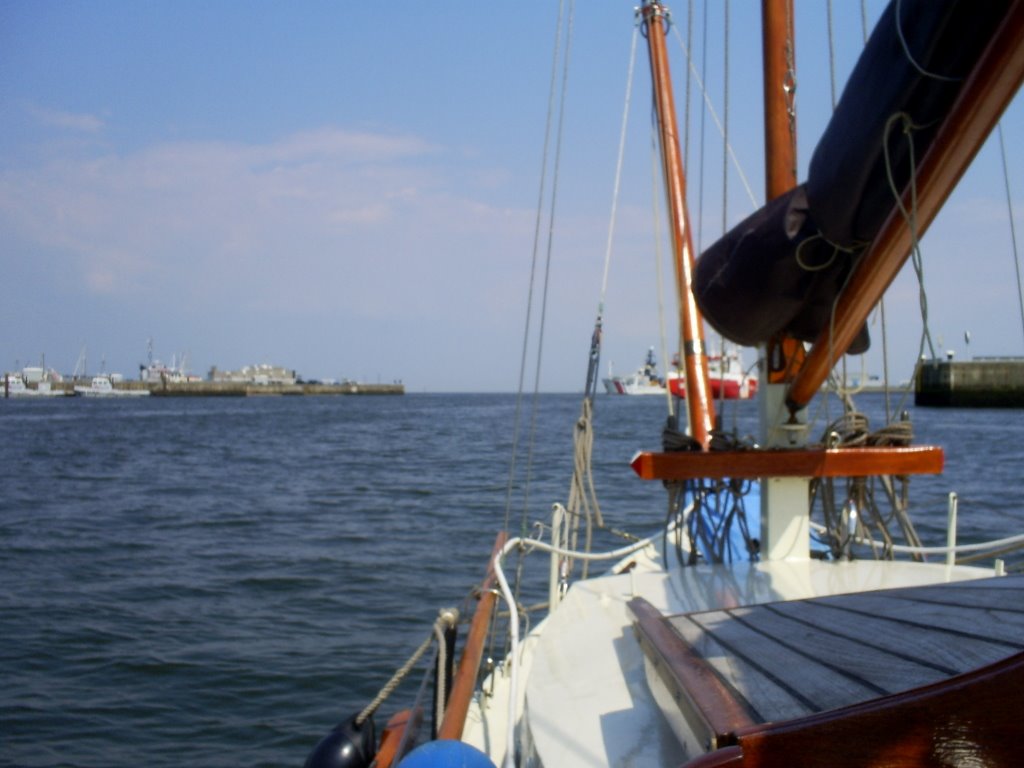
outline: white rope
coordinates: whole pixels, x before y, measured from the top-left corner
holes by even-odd
[[[1001,121],[997,125],[1007,203],[1008,209],[1008,215],[1016,275],[1017,291],[1020,307],[1022,325],[1024,329],[1024,293],[1022,287],[1020,265],[1015,228],[1009,175]]]
[[[508,541],[494,559],[493,564],[495,574],[503,598],[509,606],[510,618],[509,632],[511,640],[506,752],[503,764],[505,768],[515,768],[515,730],[518,693],[519,651],[519,613],[517,604],[503,570],[501,563],[506,554],[520,547],[524,547],[526,551],[539,550],[570,558],[593,561],[619,559],[650,545],[646,539],[619,549],[604,553],[589,553],[554,547],[540,540],[524,537],[517,537]]]
[[[896,553],[930,555],[955,554],[984,551],[1017,544],[1024,544],[1024,533],[1013,536],[990,541],[971,544],[958,545],[953,547],[945,546],[927,546],[891,545],[887,548]],[[858,544],[870,546],[877,546],[878,542],[858,537],[852,540]],[[812,522],[811,527],[819,533],[828,533],[827,527],[819,523]]]
[[[690,56],[690,52],[675,26],[673,26],[673,30],[686,58],[689,69],[702,95],[708,111],[720,133],[725,141],[725,132],[722,124],[715,110],[701,78]],[[726,140],[727,150],[752,205],[755,209],[760,207],[756,197],[731,144]]]
[[[827,34],[829,54],[830,87],[831,99],[831,105],[834,113],[837,103],[837,93],[835,63],[835,58],[833,12],[833,5],[832,0],[828,0],[827,7]]]
[[[557,83],[557,75],[562,33],[564,2],[560,2],[553,49],[548,100],[534,228],[529,279],[516,401],[512,429],[512,445],[506,493],[503,530],[510,529],[512,500],[521,431],[521,422],[530,337],[532,325],[533,308],[544,204],[546,196],[547,176]]]
[[[665,387],[667,414],[672,417],[675,411],[669,378],[670,365],[665,317],[664,300],[665,290],[663,272],[662,230],[660,224],[658,197],[658,155],[656,126],[651,122],[651,163],[652,215],[656,288],[658,326],[661,351],[665,374]],[[677,360],[682,360],[681,348]]]
[[[604,302],[606,296],[615,222],[617,217],[617,212],[624,155],[636,57],[637,44],[639,31],[638,27],[634,27],[632,39],[623,112],[621,124],[620,136],[614,183],[612,204],[609,223],[606,251],[600,297],[599,316],[603,313]]]
[[[454,608],[445,608],[440,611],[438,617],[433,626],[434,635],[438,643],[435,706],[435,727],[440,730],[444,717],[447,700],[447,683],[445,671],[447,666],[447,645],[445,637],[445,630],[453,628],[458,624],[459,612]]]

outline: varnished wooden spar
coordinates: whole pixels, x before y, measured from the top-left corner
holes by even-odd
[[[916,217],[919,238],[924,233],[981,147],[1024,80],[1024,0],[1014,0],[1003,23],[962,89],[950,113],[922,161],[916,177],[917,199]],[[853,273],[836,306],[833,332],[826,327],[817,338],[789,392],[787,400],[792,409],[803,408],[819,390],[836,362],[847,350],[869,314],[905,263],[911,248],[911,232],[898,208],[894,208],[873,243]],[[910,193],[908,189],[903,193],[904,205],[910,209]]]
[[[680,303],[680,337],[683,341],[683,355],[690,429],[691,436],[704,447],[708,446],[714,422],[714,406],[709,383],[708,363],[703,333],[703,319],[697,307],[692,288],[694,260],[692,237],[687,208],[685,178],[667,53],[664,38],[667,31],[666,9],[659,2],[645,2],[641,10],[649,51],[655,106],[657,112],[663,171],[672,236],[677,292]]]
[[[473,694],[496,598],[493,588],[495,577],[493,567],[494,559],[505,543],[507,537],[506,533],[502,532],[497,535],[488,566],[487,574],[480,588],[481,594],[470,628],[459,665],[453,683],[445,715],[438,733],[438,739],[457,739],[461,738],[466,717]]]
[[[764,71],[763,80],[765,136],[765,171],[766,201],[771,201],[797,186],[795,91],[795,39],[793,5],[792,0],[762,0],[762,26]],[[802,363],[804,356],[804,344],[783,334],[768,341],[766,378],[768,383],[780,383],[792,380]]]
[[[797,185],[795,114],[791,112],[795,95],[795,60],[792,0],[762,0],[764,79],[766,199],[770,201],[790,190]]]
[[[770,449],[765,450],[657,453],[640,451],[631,462],[632,468],[641,479],[677,481],[704,478],[724,478],[753,479],[769,477],[854,477],[880,475],[941,474],[945,455],[941,448],[932,446],[913,447]]]

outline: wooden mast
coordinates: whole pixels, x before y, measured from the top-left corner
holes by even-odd
[[[762,0],[762,38],[766,201],[771,201],[793,189],[798,184],[797,169],[795,96],[796,80],[794,16],[792,0]],[[806,558],[809,553],[809,489],[811,472],[806,464],[800,471],[780,473],[781,467],[761,466],[758,478],[765,478],[761,485],[761,556],[767,559]],[[758,395],[763,446],[792,448],[806,443],[806,431],[776,429],[789,384],[804,360],[804,345],[781,331],[767,340],[762,372],[764,383]],[[731,462],[730,473],[745,470]]]
[[[794,16],[792,0],[762,0],[762,34],[764,70],[763,75],[765,138],[766,201],[771,201],[794,188],[798,181],[797,171],[795,93],[796,89]],[[765,377],[767,383],[789,382],[799,369],[804,358],[804,349],[802,343],[791,337],[781,334],[767,341]]]
[[[714,421],[714,404],[710,392],[707,357],[703,333],[703,318],[696,305],[692,290],[692,282],[695,259],[686,201],[686,187],[667,52],[664,40],[669,24],[665,7],[655,0],[645,1],[641,10],[648,45],[663,169],[670,222],[677,289],[680,303],[680,335],[683,340],[686,392],[691,436],[707,450]]]
[[[769,202],[797,185],[795,103],[795,60],[792,0],[762,0],[764,79],[766,198]]]
[[[1015,0],[998,31],[963,87],[948,117],[936,135],[917,172],[917,237],[923,235],[997,122],[1024,79],[1024,0]],[[787,399],[791,410],[803,409],[823,384],[835,363],[846,351],[866,318],[906,261],[912,246],[912,234],[899,209],[894,207],[875,240],[856,268],[836,306],[833,338],[829,339],[829,329],[823,330],[815,342],[800,373],[792,385]],[[905,189],[903,196],[905,206],[910,207],[910,191]]]

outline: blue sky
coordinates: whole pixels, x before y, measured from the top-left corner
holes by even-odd
[[[157,358],[186,354],[195,373],[266,361],[294,368],[304,376],[405,382],[410,391],[510,391],[517,387],[557,7],[555,3],[356,2],[64,2],[0,0],[0,369],[40,361],[69,373],[84,348],[91,368],[135,374],[151,337]],[[581,1],[576,11],[554,237],[541,387],[553,391],[580,390],[600,287],[633,23],[632,3]],[[931,334],[959,354],[1024,354],[1000,154],[988,145],[924,243]],[[604,363],[624,372],[640,363],[648,345],[660,346],[651,222],[649,90],[645,59],[637,62],[624,176],[606,306]],[[732,0],[730,22],[729,135],[759,204],[763,198],[757,1]],[[803,168],[829,115],[825,2],[797,2],[798,114]],[[702,183],[695,150],[688,168],[691,214],[706,246],[722,232],[721,144],[709,122]],[[907,269],[889,294],[890,360],[896,379],[909,375],[921,327],[916,285]],[[1024,111],[1018,98],[1003,119],[1019,237],[1024,189]],[[835,47],[840,88],[861,43],[860,3],[837,0]],[[730,170],[726,219],[731,225],[754,210],[737,175]],[[722,60],[721,2],[709,10],[708,72]],[[670,39],[680,112],[685,85],[680,45]],[[723,115],[721,79],[708,75],[709,96]],[[863,362],[869,372],[881,373],[880,342]],[[684,40],[686,2],[673,7]],[[874,0],[867,9],[872,24],[883,6]],[[695,54],[701,56],[698,6]]]

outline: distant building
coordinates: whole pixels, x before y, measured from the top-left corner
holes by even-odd
[[[297,380],[296,372],[280,366],[275,366],[268,364],[260,364],[249,366],[244,366],[236,371],[222,371],[213,366],[210,371],[210,380],[216,382],[243,383],[261,385],[294,385]]]

